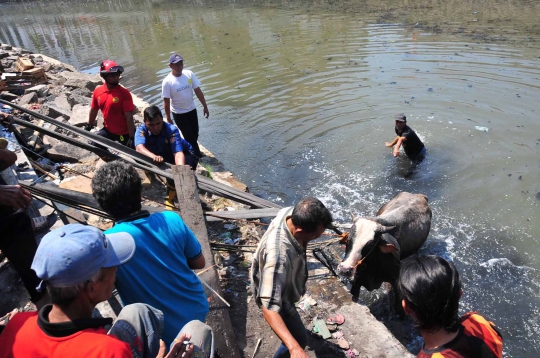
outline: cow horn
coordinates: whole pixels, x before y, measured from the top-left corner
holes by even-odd
[[[379,234],[387,233],[394,229],[395,229],[396,226],[386,226],[379,224],[377,224],[377,228],[375,230],[376,233],[381,233]]]

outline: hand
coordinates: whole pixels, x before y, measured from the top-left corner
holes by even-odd
[[[203,109],[204,116],[208,119],[209,117],[209,113],[208,108],[206,105]]]
[[[169,116],[168,117],[167,115],[166,120],[169,124],[174,124],[172,120],[171,120]]]
[[[391,142],[385,142],[385,146],[388,147],[392,147],[393,146]]]
[[[0,124],[7,129],[8,132],[13,132],[13,123],[12,125],[13,120],[13,116],[11,115],[6,114],[2,112],[0,112]]]
[[[187,346],[182,343],[186,340],[190,340],[192,336],[183,333],[174,340],[175,343],[170,352],[165,356],[166,348],[165,343],[160,339],[160,348],[158,354],[155,358],[170,358],[177,357],[190,358],[194,350],[194,346],[192,343]]]
[[[289,349],[290,357],[293,358],[309,358],[309,357],[302,348],[298,345],[291,349]]]
[[[396,150],[395,148],[393,152],[394,157],[398,157],[399,155],[399,149]]]
[[[158,163],[162,163],[164,160],[162,156],[155,155],[153,159],[154,162]]]
[[[16,211],[22,208],[28,208],[32,200],[32,197],[29,191],[23,188],[18,185],[0,185],[0,205],[10,206]]]
[[[126,147],[133,149],[134,149],[134,138],[130,137],[126,143]]]

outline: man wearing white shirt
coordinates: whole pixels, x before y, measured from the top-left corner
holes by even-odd
[[[195,103],[193,97],[194,92],[203,106],[204,116],[208,119],[209,113],[203,92],[200,87],[200,82],[192,71],[183,68],[183,57],[175,53],[169,57],[169,66],[172,72],[166,76],[162,83],[162,94],[167,122],[172,124],[171,113],[175,123],[181,132],[184,139],[192,145],[196,156],[201,157],[201,152],[197,142],[199,131],[198,118]]]

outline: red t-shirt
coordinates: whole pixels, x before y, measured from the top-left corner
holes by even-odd
[[[46,334],[37,324],[38,319],[37,312],[23,312],[15,315],[9,322],[0,336],[0,358],[39,358],[46,357],[57,358],[78,357],[101,358],[133,358],[130,345],[117,339],[113,336],[109,336],[103,328],[88,328],[71,335],[62,337],[53,337]]]
[[[103,84],[95,89],[92,97],[91,108],[98,108],[102,111],[104,119],[104,126],[111,133],[119,135],[124,135],[129,133],[124,112],[129,112],[135,110],[131,93],[125,88],[119,85],[116,86],[109,90],[106,84]]]

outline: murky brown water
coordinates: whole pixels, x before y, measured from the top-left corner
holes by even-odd
[[[211,112],[210,120],[201,120],[201,142],[213,152],[257,194],[288,205],[306,194],[321,197],[340,220],[348,221],[349,213],[373,214],[379,206],[401,190],[427,193],[434,213],[433,231],[423,252],[453,257],[465,279],[464,309],[482,310],[504,329],[507,357],[540,355],[540,273],[540,208],[540,139],[538,119],[540,91],[540,27],[537,22],[540,6],[537,1],[431,1],[427,0],[375,1],[203,1],[182,2],[141,0],[137,1],[53,1],[0,4],[0,40],[50,55],[86,71],[95,72],[100,61],[112,57],[125,67],[124,84],[147,101],[160,104],[160,82],[167,72],[166,60],[171,52],[178,51],[201,80]],[[410,179],[403,178],[409,165],[403,157],[395,161],[383,143],[393,137],[393,114],[405,111],[411,125],[425,142],[429,153],[419,172]],[[366,301],[376,301],[375,295],[366,295]]]

